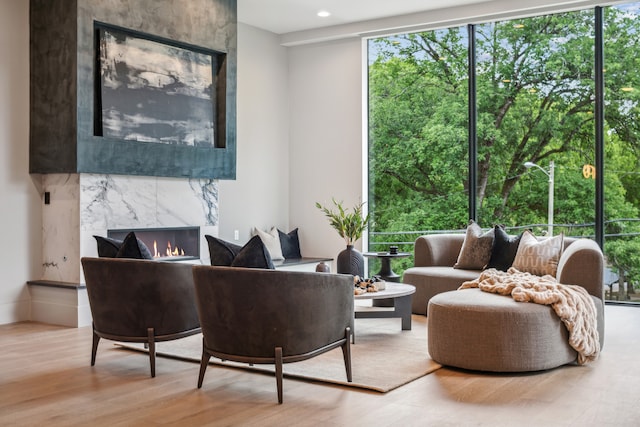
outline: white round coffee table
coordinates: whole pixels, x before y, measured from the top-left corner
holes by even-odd
[[[402,330],[411,330],[411,302],[412,296],[415,292],[415,286],[408,284],[393,282],[385,282],[385,289],[377,292],[368,292],[358,295],[353,295],[356,301],[363,300],[388,299],[393,303],[393,307],[375,307],[355,306],[355,318],[395,318],[397,317],[402,319]]]

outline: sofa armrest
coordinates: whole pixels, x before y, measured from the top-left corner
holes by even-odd
[[[604,286],[603,282],[604,262],[604,258],[601,249],[595,241],[584,238],[576,239],[576,240],[566,247],[562,254],[558,264],[556,279],[561,283],[566,284],[579,285],[585,288],[590,294],[604,300]]]
[[[421,236],[416,239],[414,249],[414,266],[418,267],[435,266],[453,266],[457,260],[461,248],[466,234],[460,234],[448,233],[446,234],[438,234]]]

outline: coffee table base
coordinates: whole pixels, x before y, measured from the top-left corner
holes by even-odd
[[[382,308],[384,307],[372,307],[372,309],[362,310],[355,310],[355,318],[401,318],[402,330],[411,330],[411,295],[405,295],[407,296],[398,297],[391,299],[385,300],[393,303],[393,310]]]

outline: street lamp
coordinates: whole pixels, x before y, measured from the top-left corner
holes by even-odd
[[[555,169],[554,161],[549,161],[549,168],[548,172],[540,166],[532,162],[525,162],[524,166],[528,169],[532,167],[536,167],[546,174],[548,178],[549,187],[548,202],[548,237],[551,237],[553,235],[554,207],[554,167]]]

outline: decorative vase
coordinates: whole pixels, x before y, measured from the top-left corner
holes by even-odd
[[[364,278],[364,256],[356,249],[354,249],[353,245],[347,245],[346,249],[339,253],[337,259],[337,273],[342,274],[346,274],[357,275]]]

